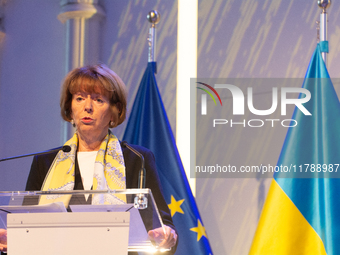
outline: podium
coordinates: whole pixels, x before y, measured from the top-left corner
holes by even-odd
[[[148,237],[147,231],[158,228],[165,228],[150,189],[125,189],[127,190],[102,191],[61,191],[57,192],[33,191],[0,192],[0,228],[7,229],[7,237],[8,251],[9,255],[35,254],[49,255],[60,254],[66,255],[73,254],[126,254],[130,251],[154,253],[159,250],[157,244],[162,240],[151,241]],[[55,198],[68,197],[69,201],[67,207],[61,202],[56,202]],[[52,202],[41,205],[41,200]],[[107,205],[107,201],[117,201]]]

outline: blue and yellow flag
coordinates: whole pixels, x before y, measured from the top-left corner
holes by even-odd
[[[129,143],[143,146],[150,149],[155,155],[157,167],[164,193],[165,199],[168,205],[179,236],[179,243],[175,254],[180,255],[186,255],[190,254],[201,255],[207,255],[212,254],[205,229],[187,179],[175,142],[161,98],[158,89],[155,76],[156,66],[156,62],[149,62],[144,74],[138,91],[136,96],[123,139]]]
[[[318,254],[324,254],[333,255],[340,254],[340,205],[339,201],[340,187],[340,179],[331,177],[338,177],[340,158],[340,104],[321,55],[320,45],[317,46],[308,68],[303,85],[311,94],[311,100],[304,104],[305,108],[313,115],[309,116],[305,115],[296,107],[292,118],[298,122],[298,126],[289,128],[277,165],[295,165],[299,172],[289,178],[282,178],[279,173],[275,174],[265,203],[262,212],[249,255],[262,255],[299,254],[303,255]]]

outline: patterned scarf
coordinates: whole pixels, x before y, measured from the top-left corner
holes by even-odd
[[[119,141],[115,135],[114,136],[109,129],[108,134],[101,144],[96,157],[94,168],[93,190],[108,190],[125,189],[126,187],[124,159]],[[71,146],[71,151],[66,153],[62,151],[59,151],[50,168],[46,176],[41,191],[69,191],[73,190],[75,183],[75,164],[78,142],[78,136],[76,132],[73,137],[64,144]],[[104,194],[96,194],[92,196],[92,204],[110,204],[125,203],[126,198],[122,195],[115,195],[106,193]],[[72,195],[47,195],[45,196],[41,196],[39,205],[62,201],[67,208]]]

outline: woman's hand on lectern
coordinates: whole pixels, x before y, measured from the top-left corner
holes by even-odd
[[[0,251],[7,251],[7,230],[3,229],[0,229]]]
[[[156,243],[157,243],[160,248],[164,248],[168,249],[172,247],[176,244],[177,240],[177,235],[175,231],[171,227],[164,225],[164,230],[166,231],[163,231],[163,228],[157,228],[149,231],[148,234],[150,240]]]

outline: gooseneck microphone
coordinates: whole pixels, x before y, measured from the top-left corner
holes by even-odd
[[[146,171],[144,165],[144,159],[143,155],[136,150],[132,147],[125,141],[121,142],[121,144],[122,148],[127,148],[131,151],[141,159],[141,169],[139,171],[138,188],[140,189],[144,189],[145,187],[145,181]]]
[[[71,151],[71,147],[67,145],[64,145],[63,147],[55,149],[45,151],[36,153],[22,155],[11,157],[0,159],[0,162],[15,159],[22,158],[30,156],[36,156],[50,153],[55,152],[62,150],[64,152],[69,152]]]

